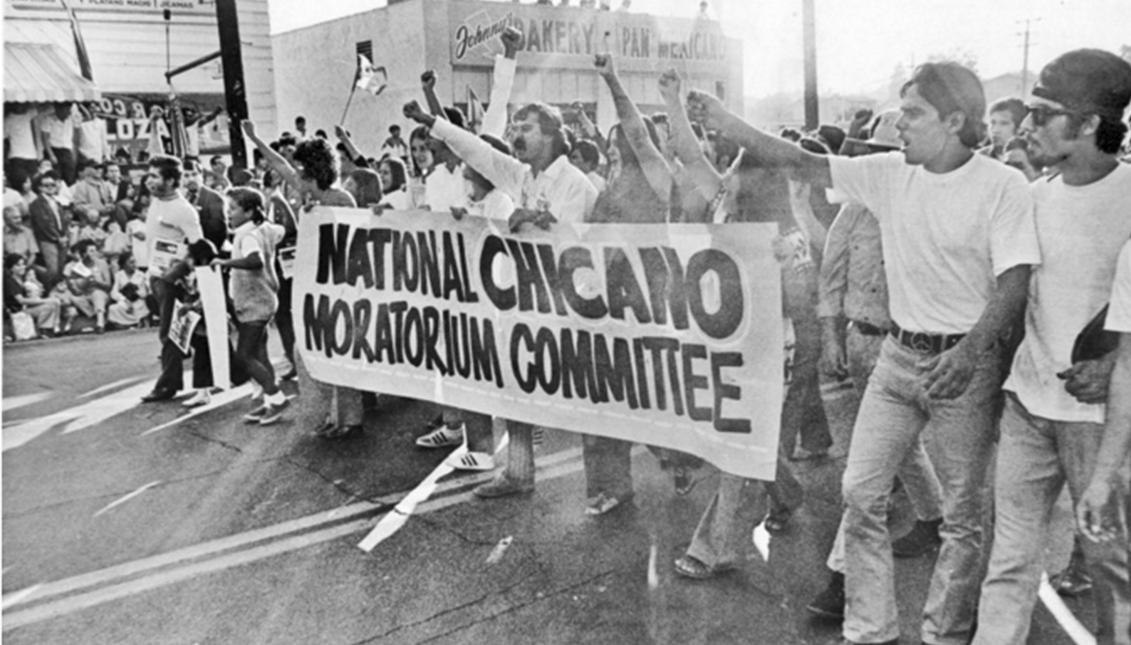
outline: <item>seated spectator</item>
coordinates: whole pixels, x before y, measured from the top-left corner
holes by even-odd
[[[115,188],[102,180],[99,165],[92,161],[81,161],[79,165],[79,181],[72,187],[73,211],[76,216],[81,214],[89,220],[97,222],[100,218],[112,216],[116,212]]]
[[[108,323],[117,327],[128,328],[144,324],[151,312],[145,300],[149,294],[148,281],[145,272],[139,270],[136,258],[127,250],[116,259],[119,269],[115,274],[110,295],[112,301],[107,310]]]
[[[12,254],[22,257],[31,268],[40,250],[30,227],[23,224],[21,215],[18,206],[4,206],[3,212],[4,220],[3,248],[5,256]],[[45,274],[38,277],[45,278]]]
[[[39,334],[46,337],[55,336],[59,331],[60,300],[50,297],[44,297],[45,288],[38,280],[34,272],[29,270],[29,265],[25,258],[16,254],[6,254],[4,264],[4,306],[6,316],[18,312],[27,312],[34,320]]]
[[[116,220],[110,218],[104,223],[105,235],[101,250],[103,256],[109,266],[114,266],[118,263],[120,256],[131,251],[131,243],[129,235],[125,232]]]
[[[72,306],[85,316],[95,318],[97,334],[105,332],[106,310],[109,299],[109,293],[112,287],[109,269],[101,259],[97,257],[97,247],[92,240],[79,240],[72,249],[73,260],[65,266],[63,274],[70,297],[63,304]]]

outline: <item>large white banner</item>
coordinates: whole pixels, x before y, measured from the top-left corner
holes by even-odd
[[[301,217],[293,305],[297,337],[304,362],[316,379],[338,385],[422,399],[540,425],[652,444],[700,455],[728,473],[763,479],[774,478],[783,390],[783,337],[779,266],[772,249],[776,225],[554,225],[551,230],[510,234],[505,222],[416,211],[374,215],[366,210],[317,208]]]

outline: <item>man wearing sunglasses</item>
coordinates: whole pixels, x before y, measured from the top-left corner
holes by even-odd
[[[1119,163],[1118,153],[1128,128],[1121,120],[1131,97],[1131,64],[1106,51],[1084,49],[1063,54],[1042,70],[1021,128],[1035,162],[1055,169],[1053,177],[1038,180],[1032,187],[1043,264],[1033,270],[1025,319],[1025,336],[1016,354],[1006,389],[995,481],[995,532],[988,574],[982,588],[975,645],[1022,645],[1026,642],[1042,569],[1052,509],[1066,482],[1074,502],[1078,502],[1096,465],[1104,429],[1105,405],[1115,352],[1084,355],[1074,348],[1078,335],[1110,300],[1120,251],[1131,238],[1131,166]],[[1128,541],[1125,532],[1123,539],[1101,544],[1082,535],[1080,540],[1092,577],[1098,643],[1128,645],[1131,641],[1131,585],[1128,578]],[[1128,483],[1126,462],[1117,474],[1124,492]]]

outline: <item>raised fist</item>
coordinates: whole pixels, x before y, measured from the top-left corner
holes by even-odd
[[[709,130],[718,129],[722,122],[722,118],[726,111],[725,107],[717,97],[697,90],[693,90],[688,93],[687,104],[687,110],[688,116],[691,121],[700,123]]]
[[[257,138],[257,132],[255,123],[249,119],[244,119],[241,123],[242,130],[247,137],[253,140]]]
[[[513,27],[507,27],[501,35],[500,38],[504,47],[504,57],[513,59],[517,51],[522,49],[524,41],[522,33],[517,29]]]
[[[428,70],[422,74],[421,79],[422,84],[424,88],[429,89],[435,88],[436,80],[436,75],[434,70]]]
[[[597,71],[600,75],[607,78],[615,76],[616,72],[611,54],[596,54],[594,58],[594,64]]]
[[[428,116],[417,101],[413,100],[405,104],[403,108],[404,116],[416,122],[427,125],[426,121]]]

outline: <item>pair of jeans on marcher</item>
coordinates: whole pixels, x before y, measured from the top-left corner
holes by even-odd
[[[988,574],[983,585],[979,614],[994,618],[980,622],[974,645],[1023,645],[1027,640],[1049,537],[1052,508],[1066,483],[1074,506],[1086,488],[1096,464],[1104,428],[1101,423],[1061,422],[1033,415],[1011,392],[1007,397],[1002,421],[995,482],[995,534]],[[1083,535],[1079,539],[1094,585],[1088,597],[1095,606],[1096,640],[1099,645],[1131,644],[1131,583],[1128,576],[1128,560],[1131,546],[1125,531],[1121,539],[1107,543],[1096,543]],[[1128,469],[1126,464],[1120,475],[1123,491],[1127,491]]]
[[[939,448],[933,463],[943,489],[943,524],[940,531],[943,541],[931,580],[923,614],[922,641],[930,645],[965,645],[971,631],[980,583],[983,494],[993,446],[996,401],[1000,395],[1000,350],[996,348],[982,355],[963,394],[948,400],[929,399],[923,382],[929,372],[924,363],[935,355],[907,348],[889,337],[885,341],[876,367],[871,376],[857,418],[843,482],[846,564],[846,614],[843,633],[851,642],[886,642],[900,636],[890,536],[887,525],[887,508],[893,480],[908,454],[918,446],[922,432],[932,432]]]

